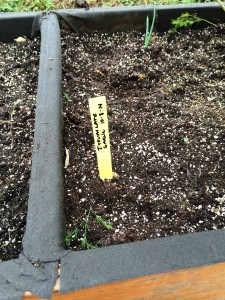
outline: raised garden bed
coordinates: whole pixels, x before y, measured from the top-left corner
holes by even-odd
[[[122,299],[150,298],[159,300],[162,294],[166,300],[175,297],[179,299],[199,299],[208,295],[215,298],[224,295],[225,288],[222,281],[224,269],[224,230],[220,229],[133,242],[136,238],[130,236],[118,226],[113,232],[118,229],[115,243],[126,242],[121,245],[109,246],[87,251],[65,251],[65,234],[63,191],[63,161],[61,91],[61,47],[60,34],[57,17],[66,21],[76,32],[98,30],[98,36],[102,29],[113,32],[134,30],[144,32],[146,15],[152,16],[153,6],[136,8],[83,10],[65,10],[49,13],[41,18],[38,14],[29,19],[30,31],[34,32],[41,26],[41,50],[39,72],[31,173],[26,230],[23,240],[23,250],[18,259],[0,263],[0,299],[10,298],[19,300],[27,289],[42,298],[50,298],[56,281],[60,260],[60,292],[64,293],[76,290],[82,290],[70,296],[84,299],[87,292],[89,299],[98,299],[100,293],[111,299],[118,299],[120,294]],[[196,172],[187,160],[196,150],[197,145],[201,145],[207,155],[211,155],[205,147],[205,143],[222,154],[224,150],[222,136],[223,128],[219,121],[221,116],[218,107],[219,99],[209,99],[196,102],[203,110],[202,115],[195,113],[196,99],[191,99],[191,105],[184,99],[184,107],[177,104],[188,91],[187,87],[193,79],[199,93],[201,84],[194,72],[194,78],[182,77],[183,81],[179,83],[170,67],[165,70],[170,73],[175,87],[170,88],[171,80],[157,68],[160,55],[164,54],[162,64],[169,65],[180,61],[178,55],[163,39],[163,35],[159,34],[155,43],[158,47],[143,51],[139,41],[135,55],[152,64],[152,72],[148,69],[135,70],[131,69],[126,76],[120,71],[103,92],[114,93],[125,87],[127,94],[134,83],[141,88],[132,102],[119,101],[119,97],[125,100],[124,95],[118,94],[115,102],[108,96],[111,137],[115,172],[120,176],[110,183],[106,182],[105,187],[115,187],[122,183],[122,188],[125,188],[125,178],[119,170],[122,162],[116,153],[118,142],[114,144],[114,140],[124,139],[129,133],[130,128],[122,128],[121,121],[116,119],[122,115],[115,104],[121,108],[124,116],[128,105],[131,112],[148,108],[149,113],[155,112],[151,119],[145,116],[146,124],[141,126],[156,125],[153,120],[161,121],[166,113],[171,121],[171,128],[178,130],[175,138],[168,129],[157,132],[161,134],[168,132],[167,142],[168,150],[172,144],[177,149],[171,149],[169,158],[189,188],[190,181],[195,186],[195,178],[203,175],[203,169],[207,167],[216,174],[224,166],[217,156],[213,156],[213,162],[202,159],[203,166]],[[183,12],[197,13],[201,17],[213,22],[225,20],[224,13],[217,4],[204,5],[176,6],[157,6],[159,32],[167,30],[171,20],[177,17]],[[168,167],[161,164],[159,153],[166,155],[163,140],[156,154],[150,143],[149,150],[139,148],[131,151],[140,159],[146,158],[143,151],[151,154],[159,171],[155,173],[151,171],[152,185],[160,183],[161,168]],[[77,90],[83,78],[76,74],[71,65],[76,61],[74,57],[63,66],[64,88],[73,82],[76,87],[73,91],[77,97],[82,97]],[[98,86],[97,95],[104,86],[100,83],[105,77],[110,78],[109,67],[101,70],[97,64],[97,68],[87,80],[87,87]],[[192,197],[191,209],[200,214],[196,219],[199,229],[205,230],[205,224],[200,222],[203,216],[199,212],[203,208],[205,217],[208,211],[202,193],[196,202]],[[78,133],[84,112],[84,108],[78,112],[65,114],[65,119]],[[84,144],[91,149],[89,153],[92,157],[93,177],[99,188],[102,183],[98,182],[89,124],[87,120],[85,124],[85,135],[91,138]],[[198,72],[203,75],[210,89],[205,96],[211,98],[215,97],[211,84],[216,79],[212,76],[209,83],[206,71],[205,61],[202,57],[201,64],[198,60]],[[216,191],[212,187],[210,175],[207,180],[211,193],[207,194],[210,199],[223,199],[223,188],[215,183]],[[111,211],[101,211],[94,199],[92,202],[95,210],[104,217],[121,218],[120,210],[118,216],[111,216]],[[216,211],[211,211],[207,219],[222,215],[222,204],[214,202]],[[136,179],[133,173],[139,171],[137,165],[130,169],[132,183],[138,191],[137,178],[145,178],[139,175]],[[176,59],[172,62],[166,58],[166,51],[162,50],[160,44],[165,45]],[[152,104],[139,107],[138,94]],[[176,161],[172,154],[176,150],[180,154],[179,159],[189,163],[184,165]],[[154,136],[152,131],[147,140],[154,145],[160,136]],[[149,217],[158,216],[159,207],[148,210]],[[20,15],[18,19],[20,37],[25,29]],[[138,132],[136,142],[144,146],[146,141]],[[168,79],[166,87],[161,92],[157,78],[162,82]],[[85,186],[84,175],[76,180],[82,182],[81,193]],[[219,84],[217,98],[222,97],[223,89]],[[144,97],[142,93],[150,88],[155,90],[153,95],[149,92]],[[128,59],[130,59],[132,47],[126,49],[122,47],[123,51],[129,53]],[[199,124],[210,136],[202,136]],[[64,90],[68,102],[73,95]],[[131,34],[129,42],[137,41],[137,37]],[[213,50],[218,52],[208,40],[204,41]],[[86,196],[79,197],[80,192],[78,187],[77,203]],[[223,219],[219,219],[216,227],[223,226]],[[134,193],[132,208],[138,203]],[[185,71],[190,75],[188,65],[183,65]],[[140,119],[133,118],[133,123],[137,126]],[[213,129],[212,134],[207,128],[209,122]],[[181,122],[182,133],[177,126],[177,121]],[[91,93],[85,87],[83,91],[92,97]],[[89,208],[83,201],[83,212]],[[190,115],[197,124],[190,124]],[[191,292],[186,289],[187,281],[191,287]],[[222,55],[216,59],[220,66]],[[109,234],[109,240],[103,241],[103,245],[113,238]],[[13,32],[15,25],[6,29]],[[55,300],[66,296],[55,295]],[[25,294],[25,298],[33,299],[31,295]],[[166,176],[174,175],[173,169]],[[92,52],[88,44],[88,56]],[[105,191],[100,187],[98,195]],[[70,157],[72,160],[73,152],[71,147]],[[214,31],[217,40],[219,32]],[[212,168],[219,161],[219,167]],[[153,238],[158,233],[152,231]],[[113,109],[117,111],[118,115],[113,114]],[[117,195],[111,198],[114,203]],[[168,229],[164,235],[170,235]],[[70,165],[64,172],[69,172]],[[171,41],[177,39],[175,34]],[[178,194],[177,203],[181,201]],[[70,188],[73,195],[77,194]],[[86,33],[81,38],[88,37]],[[123,59],[123,54],[117,60]],[[112,70],[116,64],[111,64]],[[127,39],[126,33],[122,38]],[[215,44],[220,47],[223,43]],[[108,36],[104,35],[104,42]],[[124,153],[127,149],[121,148]],[[0,18],[0,24],[4,23]]]

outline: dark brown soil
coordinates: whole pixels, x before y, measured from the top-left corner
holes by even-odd
[[[27,205],[30,173],[33,136],[35,103],[38,71],[39,53],[39,38],[32,41],[26,41],[22,43],[16,43],[6,44],[0,42],[0,145],[0,261],[16,258],[21,250],[21,242],[25,230]]]
[[[143,49],[144,35],[136,32],[107,34],[107,33],[78,34],[63,32],[62,38],[63,58],[63,80],[65,129],[64,144],[69,153],[69,166],[65,168],[67,231],[71,231],[83,221],[90,207],[97,213],[113,223],[113,230],[108,231],[91,219],[88,240],[92,243],[100,245],[116,244],[172,235],[223,228],[225,227],[225,83],[225,25],[216,28],[209,28],[202,30],[186,30],[173,34],[155,34],[148,49]],[[88,98],[103,95],[107,98],[113,169],[120,177],[104,182],[99,180],[88,105]],[[82,233],[71,244],[70,249],[79,249]]]

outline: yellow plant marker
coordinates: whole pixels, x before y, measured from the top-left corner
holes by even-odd
[[[105,179],[112,179],[113,175],[111,158],[110,143],[108,125],[106,98],[105,95],[101,97],[91,98],[89,100],[89,105],[91,117],[93,134],[94,135],[94,139],[96,150],[100,179],[104,180]]]

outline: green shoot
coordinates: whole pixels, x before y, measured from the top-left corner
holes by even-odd
[[[91,206],[86,215],[83,219],[83,220],[75,229],[68,233],[65,239],[66,245],[69,246],[71,245],[72,241],[76,240],[80,242],[80,244],[79,248],[82,249],[93,249],[97,247],[97,244],[92,244],[88,239],[88,235],[93,229],[90,228],[90,220],[94,218],[96,222],[104,227],[105,229],[110,230],[113,228],[111,222],[106,220],[95,212],[92,208]]]
[[[144,48],[147,48],[149,44],[152,34],[155,22],[156,14],[156,7],[154,3],[153,13],[153,17],[151,27],[149,32],[149,18],[147,15],[146,20],[146,28],[145,41]]]
[[[69,233],[67,235],[65,239],[66,245],[69,246],[70,246],[72,240],[74,239],[78,239],[78,236],[79,230],[80,229],[76,228]]]
[[[98,215],[96,215],[96,221],[108,230],[111,230],[112,229],[112,225],[110,221],[106,221],[105,219]]]
[[[216,0],[220,5],[223,10],[225,11],[225,6],[222,2],[221,0]]]
[[[217,27],[217,25],[205,19],[199,17],[195,14],[184,13],[176,19],[172,20],[171,24],[174,26],[174,27],[169,30],[170,33],[173,32],[177,31],[178,29],[186,27],[190,27],[194,24],[203,21],[213,26]]]
[[[68,93],[64,92],[63,91],[63,96],[65,100],[70,101],[72,101]]]
[[[183,138],[183,140],[185,143],[189,143],[189,138],[187,136]]]

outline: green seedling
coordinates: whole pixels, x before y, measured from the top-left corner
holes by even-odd
[[[171,24],[173,25],[173,29],[172,27],[169,31],[171,33],[176,31],[179,29],[187,27],[191,27],[193,24],[198,23],[202,21],[207,23],[213,26],[217,27],[217,25],[205,19],[199,17],[195,14],[184,13],[176,19],[172,20]]]
[[[156,7],[154,3],[153,13],[153,17],[151,27],[149,32],[149,18],[147,15],[146,20],[146,28],[145,41],[144,48],[147,48],[148,46],[152,35],[155,22],[156,14]]]
[[[71,101],[69,94],[65,92],[63,92],[63,96],[65,100],[70,101]]]
[[[14,112],[19,106],[17,101],[14,101],[12,105],[13,109]]]
[[[112,225],[110,221],[105,220],[104,218],[99,215],[90,207],[86,215],[83,219],[83,220],[75,229],[68,233],[65,239],[66,245],[69,246],[71,245],[72,241],[77,240],[75,241],[80,241],[80,249],[93,249],[97,247],[99,246],[96,244],[92,244],[88,239],[88,235],[93,229],[90,228],[90,220],[94,218],[98,224],[102,225],[105,229],[110,230],[112,229]]]
[[[189,143],[189,138],[187,136],[183,138],[183,140],[186,144]]]

